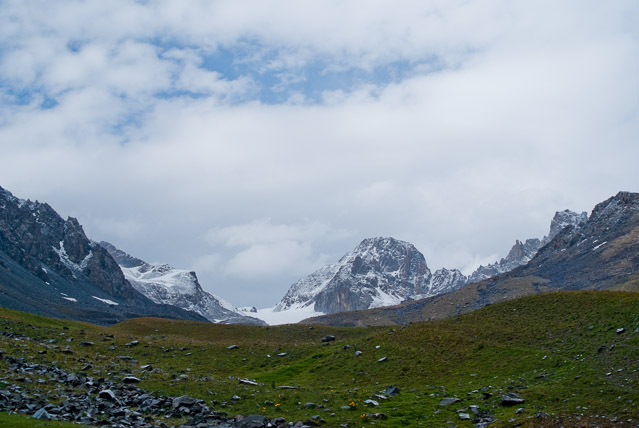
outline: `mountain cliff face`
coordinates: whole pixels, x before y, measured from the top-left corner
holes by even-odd
[[[351,252],[342,257],[337,263],[326,266],[293,284],[287,293],[275,308],[276,312],[305,307],[313,305],[316,312],[330,313],[396,304],[408,299],[430,296],[442,292],[449,291],[464,284],[465,279],[459,271],[439,270],[433,275],[427,265],[424,257],[412,244],[391,238],[370,238],[363,241]]]
[[[150,264],[132,256],[120,250],[111,244],[103,241],[99,244],[107,250],[119,265],[126,279],[132,284],[135,289],[156,303],[171,305],[199,314],[212,322],[219,323],[265,324],[261,320],[240,314],[231,304],[216,296],[203,290],[199,282],[195,272],[177,269],[165,264],[159,265]]]
[[[569,210],[565,210],[560,212],[556,212],[551,222],[550,229],[548,235],[541,239],[534,238],[528,239],[524,242],[517,240],[506,257],[495,263],[487,266],[481,266],[477,269],[468,277],[467,282],[472,283],[481,281],[497,275],[505,273],[527,263],[534,257],[541,247],[545,245],[549,242],[563,229],[569,227],[578,227],[587,221],[588,217],[587,212],[577,213]]]
[[[559,290],[605,289],[639,291],[639,193],[620,192],[613,197],[597,205],[584,223],[581,215],[567,217],[578,221],[562,222],[560,217],[551,229],[550,238],[529,262],[510,271],[476,283],[471,283],[452,292],[392,307],[318,317],[303,322],[338,325],[390,324],[439,319],[470,311],[501,301],[538,293]],[[561,218],[566,212],[558,213]]]
[[[87,238],[77,219],[70,218],[63,220],[48,204],[19,199],[0,187],[0,304],[5,307],[57,317],[100,323],[116,322],[130,317],[148,315],[188,319],[203,319],[197,315],[175,308],[155,304],[134,289],[121,272],[118,265],[104,248]]]

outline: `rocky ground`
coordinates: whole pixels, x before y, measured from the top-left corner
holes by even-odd
[[[0,411],[32,415],[38,420],[61,420],[94,426],[156,428],[166,428],[175,426],[204,428],[208,427],[249,428],[295,426],[318,426],[315,421],[289,423],[282,418],[272,420],[260,415],[238,416],[230,417],[225,413],[210,409],[203,401],[186,395],[175,397],[151,395],[135,385],[141,380],[134,376],[127,376],[118,381],[87,376],[82,372],[69,372],[54,365],[44,365],[28,361],[24,358],[15,357],[5,351],[0,351],[0,357],[8,369],[0,381]],[[2,335],[17,342],[33,341],[30,337],[4,331]],[[81,346],[92,346],[92,342],[81,342]],[[154,370],[149,365],[142,370]],[[87,364],[84,369],[89,370],[92,364]],[[53,348],[58,345],[44,344]]]

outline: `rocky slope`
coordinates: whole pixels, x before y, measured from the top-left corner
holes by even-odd
[[[337,263],[326,266],[293,284],[274,310],[278,312],[312,306],[316,312],[331,313],[396,304],[408,299],[425,297],[453,290],[465,283],[465,278],[459,271],[442,269],[432,274],[423,255],[411,244],[391,238],[370,238],[363,241],[351,252],[342,257]]]
[[[265,324],[261,320],[240,314],[231,304],[216,296],[203,290],[194,271],[176,269],[166,264],[158,265],[150,264],[128,254],[109,243],[104,241],[99,244],[107,250],[119,265],[126,279],[132,284],[135,289],[156,303],[171,305],[199,314],[212,322],[222,323]]]
[[[157,305],[133,288],[123,275],[118,265],[106,250],[96,243],[88,239],[78,221],[74,218],[62,219],[48,204],[19,199],[0,186],[0,306],[51,316],[100,323],[110,323],[137,316],[155,316],[199,320],[203,320],[201,316],[171,306]]]
[[[587,212],[577,213],[569,210],[565,210],[560,212],[556,212],[551,222],[548,235],[541,239],[534,238],[528,239],[524,242],[517,240],[506,257],[495,263],[479,267],[468,277],[467,282],[472,283],[481,281],[500,274],[508,272],[518,267],[527,263],[534,257],[541,247],[549,242],[562,230],[567,227],[577,227],[586,222],[588,217]]]
[[[587,220],[586,212],[580,214],[566,210],[556,213],[551,223],[548,235],[542,239],[533,238],[522,242],[517,240],[506,257],[495,263],[487,266],[481,266],[468,277],[455,268],[451,270],[443,268],[431,273],[422,254],[412,244],[389,238],[373,238],[364,240],[359,246],[345,256],[337,263],[325,266],[317,271],[293,284],[273,311],[280,312],[310,308],[319,313],[332,313],[394,305],[409,300],[416,300],[453,291],[468,283],[478,282],[512,270],[529,262],[544,244],[548,242],[563,229],[567,227],[576,227]]]
[[[562,224],[556,221],[554,230],[559,232],[542,247],[529,262],[506,273],[475,283],[471,283],[452,292],[397,306],[364,311],[352,312],[335,316],[328,315],[303,321],[324,324],[355,325],[401,323],[444,318],[477,309],[496,302],[549,291],[560,290],[606,289],[639,291],[639,193],[619,192],[617,195],[597,205],[584,223]]]

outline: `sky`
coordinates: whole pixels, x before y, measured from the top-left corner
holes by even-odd
[[[294,281],[339,258],[366,237],[391,236],[413,243],[425,256],[431,270],[444,267],[469,271],[505,256],[515,240],[545,236],[555,210],[585,211],[622,190],[639,192],[639,4],[636,0],[514,1],[510,0],[380,1],[376,0],[76,1],[0,0],[0,185],[21,198],[47,202],[62,215],[78,218],[91,240],[105,240],[142,259],[197,271],[202,287],[238,306],[274,306]]]

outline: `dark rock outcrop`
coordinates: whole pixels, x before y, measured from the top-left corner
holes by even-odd
[[[0,187],[0,305],[19,310],[50,316],[106,324],[137,316],[154,316],[198,320],[206,320],[196,314],[174,307],[156,304],[134,289],[125,278],[116,262],[106,249],[88,239],[76,218],[62,219],[48,204],[19,199]]]

